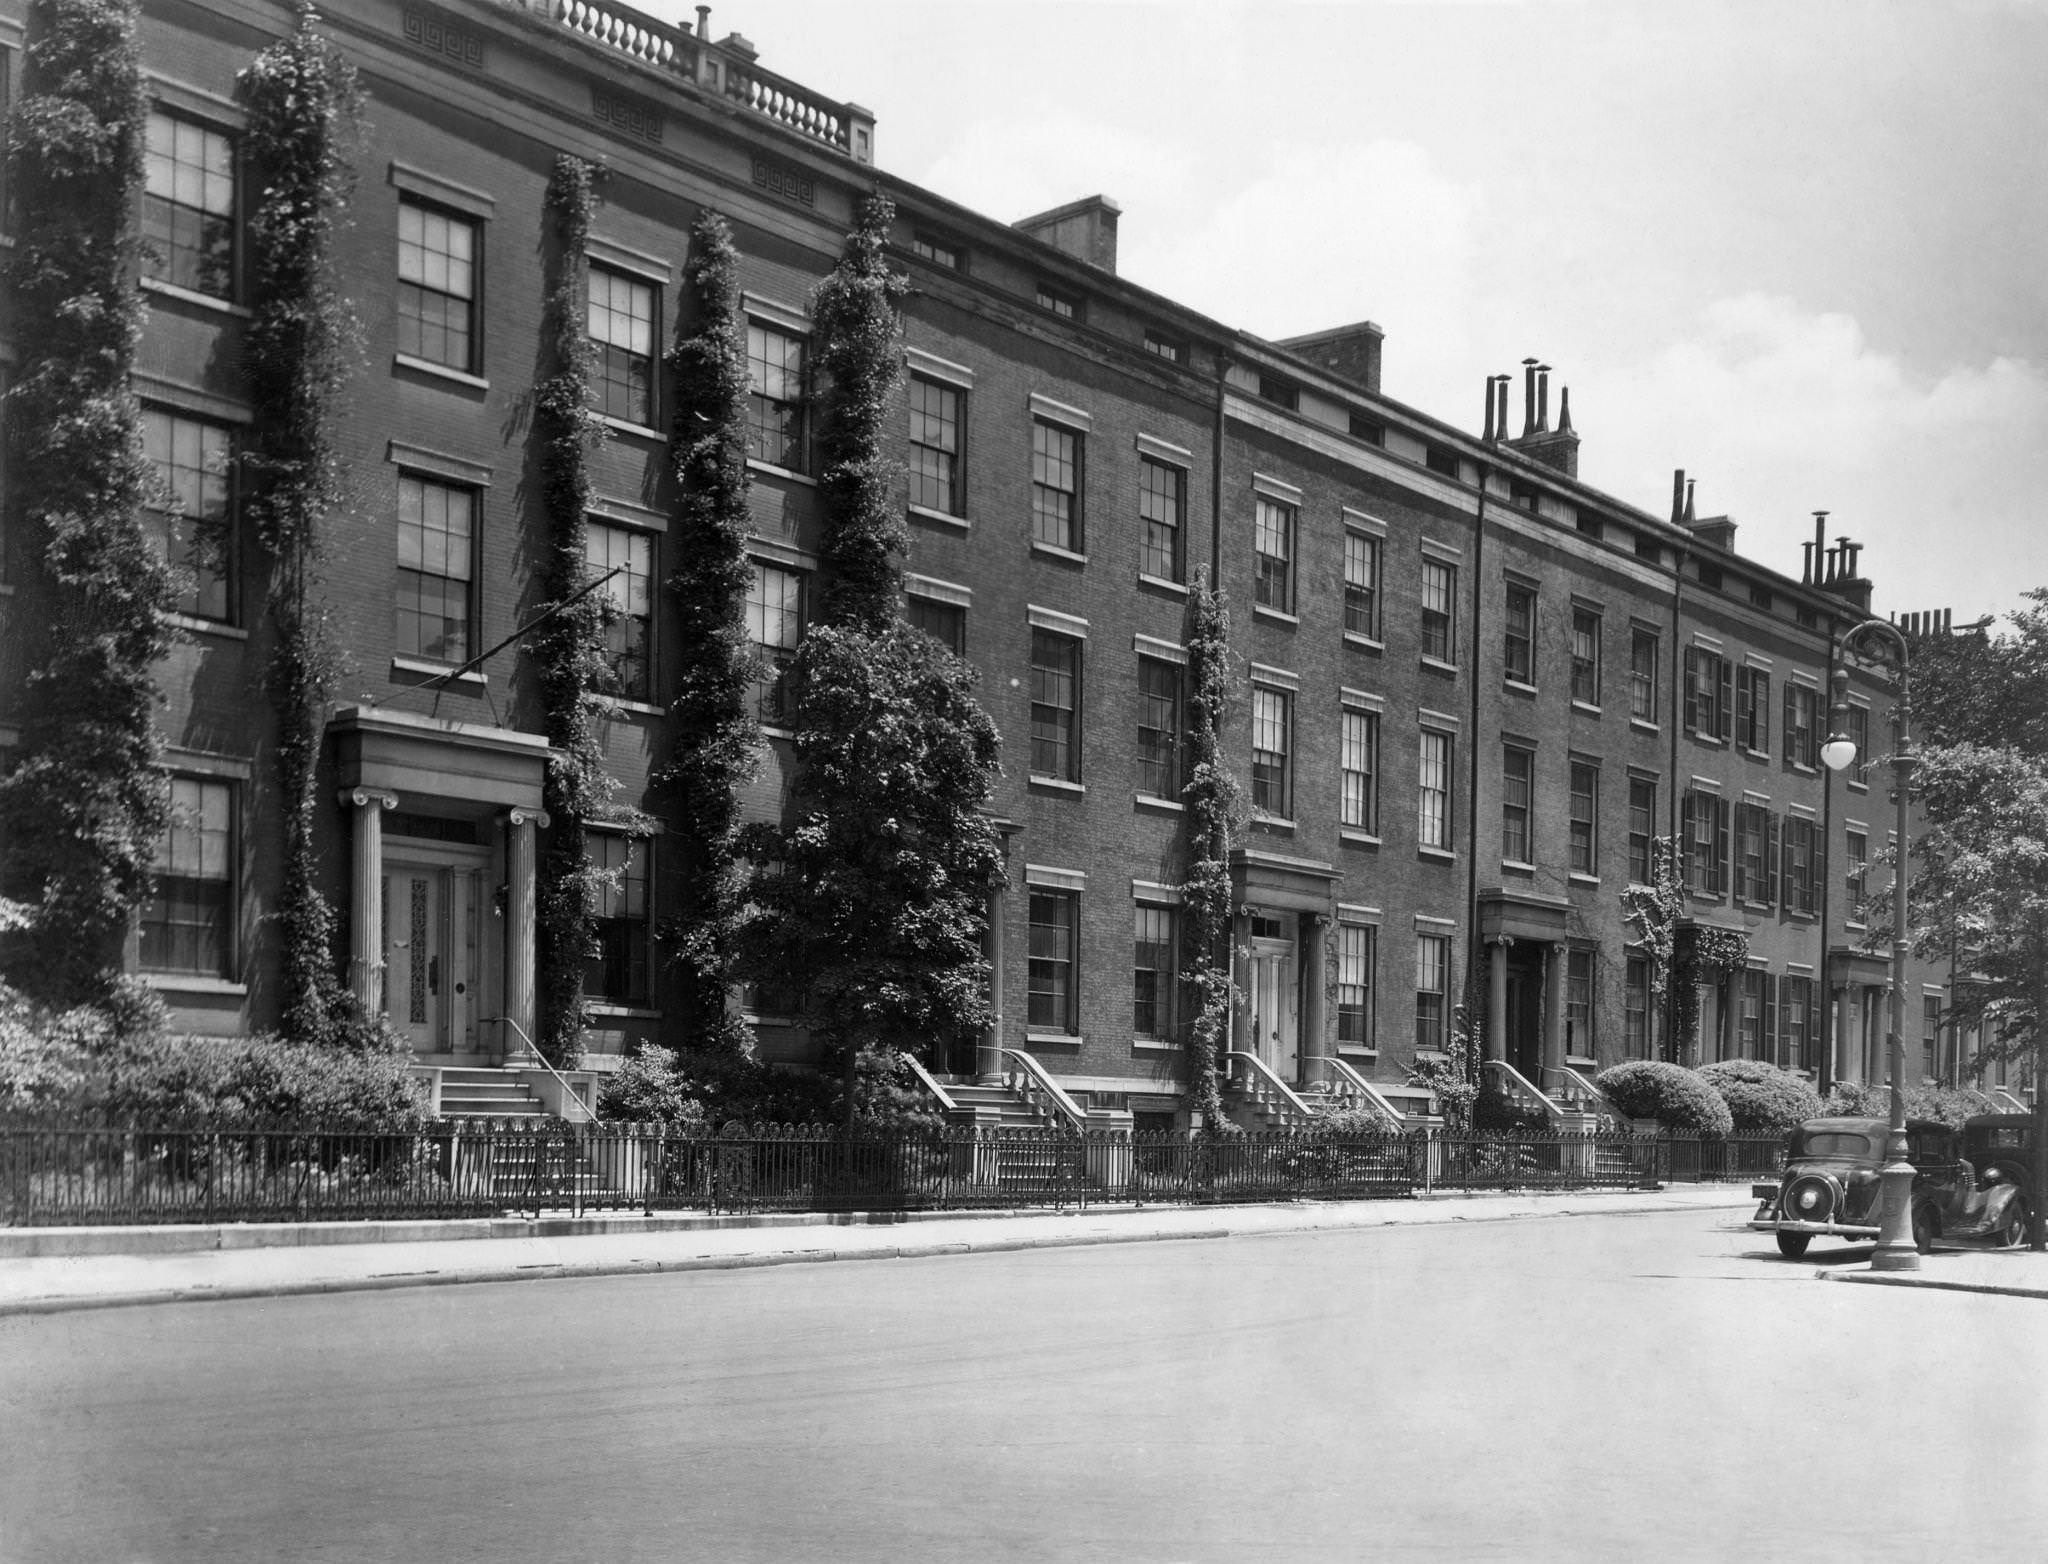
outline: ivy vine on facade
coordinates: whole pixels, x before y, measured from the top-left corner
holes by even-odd
[[[118,0],[38,0],[30,9],[22,98],[10,124],[17,234],[9,267],[17,361],[8,402],[14,500],[30,557],[11,613],[41,629],[21,676],[20,737],[0,790],[0,828],[8,845],[7,883],[26,905],[27,928],[10,939],[9,978],[37,998],[66,1005],[102,997],[119,975],[124,937],[150,885],[153,848],[167,818],[153,668],[171,646],[174,578],[139,521],[154,482],[142,455],[139,406],[130,381],[142,322],[135,223],[142,182],[145,115],[134,5]]]
[[[1218,1065],[1228,1046],[1232,1011],[1239,998],[1231,973],[1232,892],[1229,858],[1241,810],[1241,790],[1221,747],[1233,687],[1227,603],[1202,568],[1190,583],[1187,642],[1187,770],[1182,792],[1187,863],[1182,894],[1182,975],[1193,1007],[1187,1042],[1190,1106],[1211,1126],[1224,1124]]]
[[[600,722],[611,706],[606,692],[612,681],[605,635],[612,600],[590,588],[587,515],[593,494],[588,457],[602,435],[602,423],[589,404],[594,349],[586,327],[586,253],[598,172],[580,159],[564,155],[557,158],[545,201],[552,228],[542,333],[551,372],[534,387],[534,429],[545,537],[538,574],[543,614],[526,641],[541,695],[544,730],[550,746],[543,787],[544,828],[538,876],[536,964],[538,1010],[536,1046],[551,1062],[573,1062],[586,1021],[583,981],[606,877],[589,852],[588,826],[603,814],[616,786],[604,770]]]
[[[1667,1020],[1666,1053],[1673,1062],[1684,1063],[1683,1052],[1698,1049],[1699,984],[1712,982],[1747,965],[1749,941],[1744,932],[1688,922],[1689,904],[1681,853],[1676,838],[1661,835],[1652,840],[1650,884],[1630,884],[1621,893],[1625,920],[1637,930],[1641,951],[1647,963],[1652,1001],[1664,1000]]]
[[[317,575],[324,521],[341,488],[334,439],[335,405],[358,358],[357,322],[334,283],[333,246],[355,183],[354,156],[360,144],[361,92],[353,66],[317,30],[309,7],[292,35],[261,53],[239,79],[248,117],[244,141],[257,192],[247,225],[250,318],[242,364],[250,401],[266,413],[254,423],[244,458],[249,526],[267,564],[265,682],[276,720],[274,751],[283,850],[279,899],[269,922],[277,930],[282,1022],[287,1035],[303,1040],[338,1040],[366,1022],[335,971],[336,913],[319,886],[315,836],[322,737],[337,664]]]
[[[744,544],[749,530],[746,410],[749,376],[735,249],[724,218],[708,211],[697,220],[683,274],[688,301],[669,360],[677,390],[670,453],[676,488],[671,536],[676,562],[665,586],[674,611],[673,690],[668,713],[673,746],[655,784],[678,805],[666,844],[679,866],[676,912],[663,931],[676,986],[672,990],[681,1037],[692,1047],[751,1054],[752,1031],[730,1003],[745,888],[737,848],[740,790],[757,772],[760,735],[749,695],[762,663],[744,622],[752,566]]]

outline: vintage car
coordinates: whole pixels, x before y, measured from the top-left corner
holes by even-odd
[[[1879,1236],[1881,1175],[1889,1130],[1884,1118],[1843,1117],[1809,1120],[1788,1133],[1785,1168],[1778,1183],[1754,1185],[1752,1193],[1762,1203],[1748,1227],[1775,1233],[1780,1253],[1794,1259],[1804,1254],[1814,1235],[1830,1235],[1859,1241]],[[2025,1195],[2013,1170],[2021,1164],[2001,1153],[1979,1166],[1965,1157],[1962,1133],[1937,1121],[1914,1119],[1907,1122],[1908,1159],[1917,1171],[1912,1190],[1912,1234],[1923,1253],[1938,1239],[1985,1237],[2008,1247],[2023,1242],[2026,1228]],[[2016,1115],[1986,1115],[1983,1119],[2018,1119]]]

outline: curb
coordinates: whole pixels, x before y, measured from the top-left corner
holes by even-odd
[[[2048,1300],[2048,1289],[1890,1275],[1880,1273],[1823,1271],[1816,1274],[1819,1280],[1857,1284],[1951,1291],[2041,1300]]]
[[[1196,1241],[1248,1236],[1375,1231],[1396,1227],[1477,1224],[1590,1215],[1644,1215],[1719,1208],[1708,1203],[1636,1204],[1614,1207],[1584,1206],[1532,1209],[1469,1216],[1448,1212],[1439,1219],[1404,1222],[1385,1218],[1343,1223],[1302,1222],[1193,1228],[1183,1231],[1142,1230],[1123,1232],[1058,1233],[1016,1238],[957,1239],[845,1249],[820,1248],[662,1259],[543,1262],[522,1266],[486,1266],[447,1271],[392,1272],[253,1284],[142,1289],[130,1292],[49,1296],[0,1301],[0,1318],[162,1304],[251,1300],[452,1285],[744,1269],[827,1262],[922,1258],[1129,1243]],[[883,1225],[841,1220],[833,1226]]]

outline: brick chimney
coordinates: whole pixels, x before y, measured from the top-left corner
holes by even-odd
[[[1012,227],[1113,275],[1117,268],[1117,240],[1120,206],[1109,198],[1098,193],[1013,223]]]
[[[1548,384],[1551,367],[1528,358],[1525,362],[1525,419],[1523,436],[1506,442],[1512,449],[1571,478],[1577,478],[1580,439],[1572,427],[1568,388],[1560,387],[1558,423],[1554,430],[1548,426]],[[1505,396],[1503,392],[1501,426],[1505,433]]]
[[[1370,321],[1361,322],[1282,340],[1275,344],[1376,395],[1381,387],[1383,328]]]

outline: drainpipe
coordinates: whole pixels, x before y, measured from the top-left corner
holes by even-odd
[[[1480,660],[1482,644],[1480,603],[1484,600],[1480,585],[1483,568],[1488,479],[1493,469],[1484,462],[1478,464],[1479,496],[1475,519],[1471,585],[1471,653],[1468,666],[1469,710],[1466,855],[1467,867],[1467,932],[1468,966],[1485,947],[1479,942],[1479,921],[1477,905],[1478,858],[1477,837],[1477,803],[1479,771],[1480,690]],[[1489,1038],[1485,1056],[1505,1058],[1505,1038]]]
[[[1816,1086],[1824,1098],[1835,1082],[1837,1030],[1830,958],[1833,905],[1833,824],[1835,811],[1837,773],[1823,765],[1823,803],[1818,866],[1821,880],[1819,939],[1816,979],[1823,1002],[1820,1008],[1826,1039],[1809,1041],[1819,1046],[1819,1063],[1816,1068]],[[1839,652],[1831,614],[1827,620],[1826,690],[1833,691]],[[1847,1006],[1847,988],[1845,984],[1842,1005]]]
[[[1679,768],[1679,736],[1682,723],[1682,703],[1684,699],[1682,636],[1683,568],[1688,551],[1681,545],[1676,548],[1673,569],[1671,620],[1673,633],[1668,677],[1671,696],[1667,712],[1669,731],[1669,774],[1671,782],[1666,794],[1667,820],[1674,850],[1681,849],[1679,802],[1682,797]],[[1673,974],[1668,971],[1664,1017],[1664,1052],[1668,1062],[1681,1063],[1682,1040],[1672,1036],[1677,1012],[1675,987],[1670,980]]]

